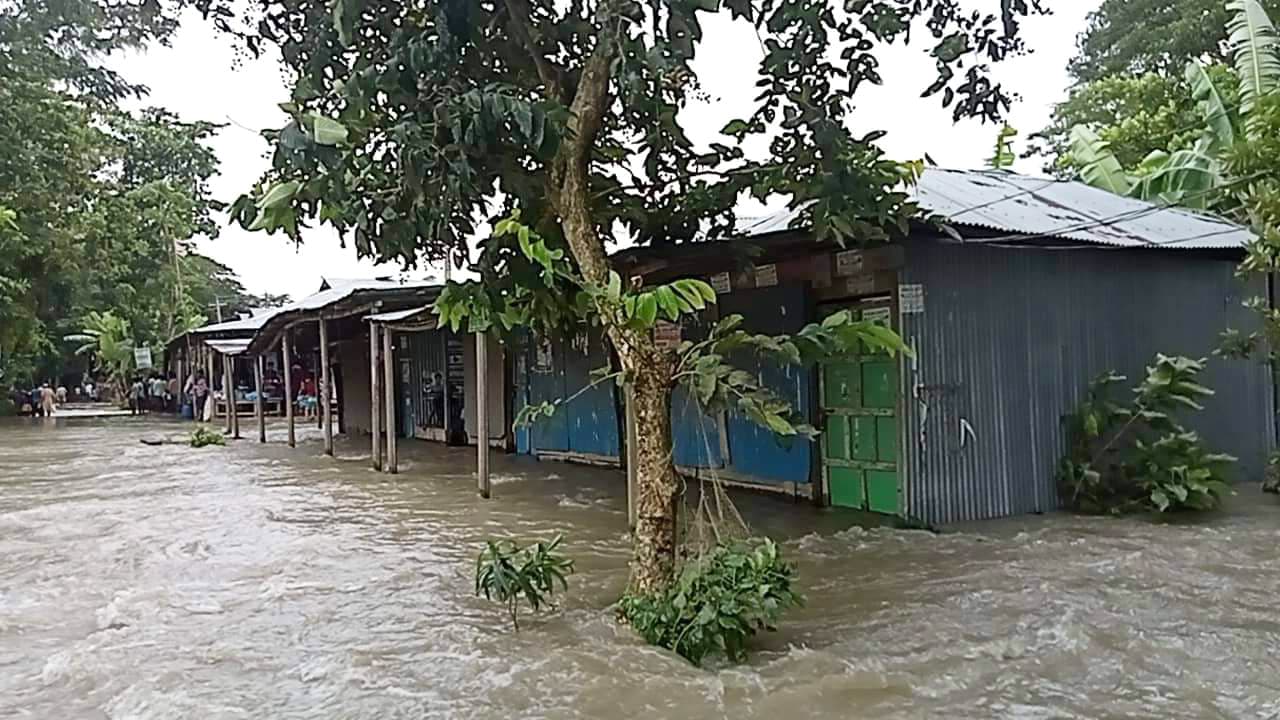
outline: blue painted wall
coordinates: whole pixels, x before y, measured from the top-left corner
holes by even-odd
[[[528,404],[557,401],[581,393],[560,407],[553,417],[540,419],[528,430],[517,433],[517,451],[523,453],[542,451],[571,452],[618,458],[621,450],[613,382],[605,382],[588,389],[591,371],[608,365],[608,355],[598,330],[578,337],[532,338],[524,344],[523,358],[516,363],[516,411]]]
[[[731,470],[759,481],[809,483],[813,444],[803,439],[782,440],[740,413],[728,412],[727,430]],[[721,296],[718,303],[721,317],[739,313],[744,319],[743,328],[751,332],[767,334],[789,334],[798,331],[809,321],[810,312],[805,287],[797,284],[740,291]],[[799,414],[814,423],[813,371],[808,368],[781,364],[760,358],[752,353],[743,353],[733,358],[734,365],[757,375],[761,382],[792,404]]]
[[[811,443],[801,440],[784,442],[735,411],[726,413],[727,461],[723,455],[718,419],[700,414],[695,403],[683,389],[677,388],[671,400],[674,462],[685,467],[724,468],[752,481],[808,483],[812,451]],[[535,404],[571,396],[589,385],[591,371],[608,365],[608,352],[601,334],[594,329],[586,338],[533,339],[525,344],[523,359],[516,362],[515,403],[517,411],[527,403]],[[530,432],[517,432],[517,452],[564,451],[620,458],[619,415],[621,411],[612,382],[605,382],[589,390],[560,408],[553,418],[537,422]],[[806,291],[800,284],[734,292],[719,298],[719,315],[742,314],[747,331],[773,334],[794,332],[806,324],[809,313]],[[812,395],[813,373],[807,369],[763,360],[750,352],[733,359],[736,366],[754,373],[792,403],[803,416],[811,419],[815,401]],[[689,319],[681,331],[685,340],[705,337],[711,319]]]

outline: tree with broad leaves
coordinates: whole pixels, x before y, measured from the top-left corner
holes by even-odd
[[[858,138],[847,129],[858,88],[881,81],[877,52],[890,43],[922,39],[937,71],[923,89],[959,117],[999,118],[1010,95],[989,77],[990,64],[1024,50],[1017,33],[1020,18],[1040,9],[1037,0],[986,0],[986,12],[966,10],[958,0],[457,0],[259,0],[247,16],[216,0],[205,0],[204,11],[226,31],[240,34],[252,48],[275,42],[293,77],[292,99],[281,107],[294,119],[270,137],[276,142],[272,169],[255,191],[235,202],[232,212],[246,227],[298,236],[306,222],[328,223],[350,238],[360,253],[380,261],[471,260],[484,281],[451,289],[454,299],[438,308],[450,321],[481,330],[491,323],[537,327],[575,316],[600,324],[618,359],[617,376],[631,387],[638,429],[638,517],[632,591],[652,592],[669,582],[673,566],[677,482],[671,459],[670,394],[677,381],[698,384],[705,400],[730,402],[782,434],[803,434],[786,409],[722,361],[730,348],[747,346],[793,360],[850,339],[873,344],[890,341],[845,316],[786,340],[751,336],[727,323],[701,346],[659,347],[650,332],[658,317],[676,318],[711,301],[697,282],[646,288],[611,272],[605,244],[618,231],[647,246],[680,243],[730,234],[739,197],[785,196],[817,240],[851,244],[882,242],[905,233],[918,212],[904,188],[921,168],[887,160],[875,143],[883,132]],[[756,64],[758,94],[750,113],[727,124],[715,142],[697,143],[687,134],[680,111],[706,93],[693,64],[703,38],[703,21],[718,12],[753,29],[759,42],[736,51]],[[473,261],[466,245],[485,221],[501,224]]]

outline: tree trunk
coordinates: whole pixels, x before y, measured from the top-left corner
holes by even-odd
[[[669,407],[675,361],[673,352],[656,346],[650,332],[626,327],[603,306],[599,310],[608,336],[633,384],[636,409],[638,512],[630,586],[637,593],[653,593],[666,587],[672,579],[675,556],[675,496],[677,485],[672,458],[672,437]],[[597,14],[601,31],[595,48],[584,64],[571,103],[566,142],[562,144],[548,176],[548,193],[559,215],[564,236],[585,280],[602,287],[608,283],[610,267],[604,244],[591,210],[589,158],[609,104],[611,68],[621,35],[622,3],[602,3]]]
[[[672,579],[675,559],[676,528],[675,505],[678,486],[673,461],[672,429],[670,412],[672,361],[670,354],[653,347],[636,354],[649,357],[636,364],[633,375],[633,398],[636,425],[637,519],[633,537],[634,553],[629,586],[632,591],[643,594],[653,593],[664,589]]]

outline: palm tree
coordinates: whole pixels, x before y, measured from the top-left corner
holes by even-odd
[[[85,318],[83,332],[64,336],[66,341],[83,343],[74,352],[78,355],[90,355],[94,366],[98,369],[107,372],[109,385],[114,390],[117,399],[125,397],[128,376],[134,362],[134,343],[129,322],[110,311],[102,312],[93,311]]]

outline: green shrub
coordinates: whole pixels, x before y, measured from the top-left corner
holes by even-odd
[[[672,650],[696,665],[701,665],[705,657],[722,652],[730,661],[739,662],[746,658],[748,640],[760,630],[772,630],[785,610],[803,605],[803,597],[792,589],[796,569],[782,560],[776,544],[766,537],[720,545],[685,566],[676,581],[664,592],[654,595],[627,594],[621,601],[620,612],[629,624],[649,643]]]
[[[220,432],[201,426],[193,431],[190,438],[190,445],[194,448],[200,448],[208,446],[224,446],[226,442],[225,436]]]
[[[1155,364],[1147,368],[1147,376],[1133,391],[1133,401],[1123,405],[1109,400],[1110,390],[1126,379],[1112,371],[1092,381],[1085,400],[1068,419],[1069,451],[1060,463],[1059,486],[1065,505],[1080,512],[1117,514],[1150,511],[1207,510],[1215,508],[1230,491],[1225,472],[1236,459],[1230,455],[1209,453],[1196,433],[1186,430],[1175,413],[1202,410],[1199,400],[1214,393],[1196,381],[1205,361],[1158,355]]]
[[[553,606],[550,598],[558,582],[562,590],[567,590],[567,576],[574,572],[574,562],[557,551],[562,541],[562,536],[557,535],[550,543],[539,542],[523,548],[508,540],[488,541],[476,560],[475,595],[506,604],[514,630],[518,631],[518,610],[522,598],[535,613],[545,606]]]
[[[1280,450],[1271,452],[1265,471],[1262,489],[1266,493],[1280,494]]]

